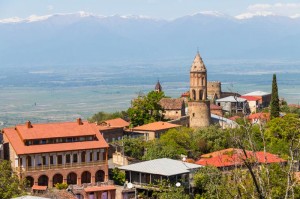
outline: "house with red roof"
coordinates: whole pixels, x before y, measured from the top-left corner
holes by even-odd
[[[129,122],[128,122],[121,118],[117,118],[115,119],[107,120],[100,123],[101,124],[96,124],[94,123],[90,125],[94,125],[97,128],[99,132],[104,138],[109,145],[108,156],[110,159],[112,156],[112,155],[115,151],[115,147],[110,144],[113,142],[119,140],[121,140],[124,135],[124,130],[129,127]]]
[[[260,124],[268,122],[270,119],[270,113],[265,113],[262,112],[258,113],[252,114],[247,117],[249,121],[253,124]]]
[[[240,97],[246,99],[248,103],[248,107],[249,107],[251,113],[256,113],[257,109],[259,105],[259,102],[260,98],[253,96],[242,96]]]
[[[194,163],[203,166],[213,166],[222,169],[228,170],[232,169],[236,167],[243,167],[246,160],[254,163],[263,164],[281,163],[285,163],[286,161],[277,155],[262,151],[255,152],[246,150],[245,152],[241,149],[231,148],[230,148],[218,151],[207,154],[202,155],[200,159]]]
[[[28,121],[24,124],[19,124],[14,127],[2,129],[4,145],[4,159],[11,161],[11,166],[20,178],[27,179],[29,183],[30,187],[34,187],[43,188],[52,187],[57,183],[66,183],[69,185],[75,185],[80,186],[85,184],[92,185],[100,184],[108,181],[108,145],[96,127],[96,126],[89,123],[78,118],[75,122],[48,123],[38,124],[34,124]],[[113,190],[107,190],[106,193],[112,197],[115,195],[115,189]],[[84,198],[89,197],[84,193],[78,193]]]
[[[125,133],[130,136],[136,137],[140,136],[144,136],[144,137],[146,141],[155,139],[156,138],[160,138],[160,137],[162,134],[170,129],[177,128],[181,127],[181,125],[174,124],[166,122],[158,121],[159,122],[155,122],[147,124],[140,126],[138,126],[126,131]]]

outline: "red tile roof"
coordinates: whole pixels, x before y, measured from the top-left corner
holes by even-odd
[[[89,135],[94,135],[99,132],[97,132],[94,127],[93,127],[87,122],[81,122],[80,126],[77,122],[61,122],[59,123],[51,123],[35,124],[31,124],[30,128],[27,127],[27,124],[24,124],[16,125],[15,129],[19,134],[22,138],[23,140],[42,139],[51,138],[70,137],[74,137],[84,135],[88,136]]]
[[[96,186],[84,188],[84,191],[88,193],[88,192],[92,192],[103,191],[116,190],[116,187],[112,185],[108,185],[106,186]]]
[[[227,149],[215,152],[208,154],[202,155],[200,160],[199,160],[194,163],[205,166],[209,165],[217,167],[225,167],[239,165],[243,165],[246,158],[245,154],[244,153],[241,149],[237,149],[229,148],[231,149]],[[266,152],[266,153],[262,151],[254,152],[250,151],[246,151],[247,156],[249,160],[253,161],[260,163],[274,163],[287,162],[276,155]]]
[[[249,120],[258,119],[266,120],[266,121],[270,120],[270,113],[264,113],[260,112],[262,113],[257,113],[249,115],[248,118]]]
[[[242,96],[239,98],[243,98],[247,100],[248,101],[257,101],[260,99],[254,96]]]
[[[163,122],[159,121],[160,122],[155,122],[148,124],[136,127],[131,130],[138,131],[155,131],[168,129],[173,128],[180,127],[181,125],[172,124],[167,122]]]
[[[92,149],[107,148],[108,145],[101,134],[99,132],[97,128],[87,122],[83,122],[82,121],[83,125],[78,125],[77,122],[66,122],[64,123],[35,124],[33,124],[33,129],[28,129],[23,125],[18,125],[14,128],[7,128],[3,129],[3,133],[10,143],[17,154],[30,154],[41,153],[56,152],[77,150]],[[97,140],[76,142],[63,143],[47,144],[34,145],[26,146],[24,142],[24,136],[26,139],[49,138],[53,138],[49,134],[56,137],[89,136],[91,135],[96,136]],[[55,130],[55,126],[57,126],[58,130]],[[34,129],[32,134],[30,130]],[[70,128],[74,126],[74,129]],[[51,132],[52,129],[55,132]],[[36,133],[39,132],[39,134]]]
[[[33,185],[32,188],[32,190],[38,190],[43,191],[47,190],[47,186],[43,186]]]
[[[213,110],[222,110],[222,107],[214,104],[210,104],[210,109]]]
[[[104,123],[111,127],[127,127],[129,126],[129,122],[126,121],[121,118],[115,118],[117,119],[113,119],[104,121]]]

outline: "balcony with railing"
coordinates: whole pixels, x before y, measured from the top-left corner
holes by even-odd
[[[24,171],[28,172],[33,171],[39,171],[55,169],[61,169],[74,168],[78,168],[88,166],[103,165],[107,164],[107,162],[102,160],[103,161],[99,161],[83,162],[77,162],[61,164],[50,164],[44,165],[40,164],[35,166],[19,167],[15,168],[19,171]]]

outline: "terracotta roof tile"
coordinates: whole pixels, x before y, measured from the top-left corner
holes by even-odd
[[[248,119],[252,120],[253,119],[259,119],[268,120],[266,121],[270,120],[270,113],[254,113],[256,114],[252,114],[248,116]]]
[[[92,192],[103,191],[116,190],[116,187],[112,185],[109,185],[105,186],[96,186],[84,188],[84,191],[87,192]]]
[[[184,100],[180,98],[162,98],[159,102],[159,103],[165,111],[166,110],[181,110],[182,108],[182,106],[184,102]]]
[[[210,109],[213,110],[222,110],[222,107],[214,104],[210,104]]]
[[[241,96],[241,98],[243,98],[247,100],[248,101],[257,101],[260,99],[254,96]]]
[[[47,186],[43,186],[33,185],[32,188],[34,190],[39,190],[43,191],[47,190]]]
[[[63,123],[59,123],[39,124],[33,126],[37,127],[39,133],[38,135],[34,134],[28,136],[24,133],[32,133],[26,129],[21,125],[17,125],[16,128],[7,128],[3,129],[4,136],[6,136],[12,146],[17,154],[27,154],[44,153],[53,152],[68,151],[77,150],[92,149],[105,148],[109,147],[103,137],[95,126],[91,125],[87,122],[83,122],[84,124],[77,128],[76,124],[70,124],[73,122],[67,122]],[[84,136],[89,135],[93,135],[97,137],[97,140],[65,143],[45,144],[25,146],[24,139],[20,136],[24,134],[26,138],[51,138],[48,133],[49,133],[49,129],[54,129],[55,125],[59,125],[59,131],[56,131],[56,133],[63,132],[60,136],[56,134],[50,133],[52,135],[56,135],[56,137]],[[76,129],[74,134],[72,126]],[[67,126],[63,133],[64,126]],[[51,128],[46,128],[49,126]]]
[[[127,127],[129,126],[129,122],[126,121],[121,118],[115,118],[117,119],[113,119],[104,121],[104,124],[105,122],[108,126],[113,127]]]
[[[140,126],[134,128],[131,130],[138,131],[155,131],[168,129],[173,128],[180,127],[181,125],[172,124],[167,122],[163,122],[159,121],[160,122],[156,122]]]
[[[232,116],[234,117],[230,117],[229,120],[235,121],[240,118],[242,117],[238,116]]]
[[[62,122],[58,123],[51,123],[35,124],[31,124],[31,128],[28,128],[26,124],[16,125],[17,132],[19,133],[23,140],[41,139],[46,138],[71,137],[85,135],[94,135],[99,132],[97,132],[88,122],[82,122],[80,126],[77,122]]]
[[[218,151],[208,154],[202,155],[200,160],[196,161],[196,164],[202,165],[204,166],[209,165],[217,167],[225,167],[239,165],[243,165],[243,163],[246,157],[241,149],[237,149],[229,148],[231,149],[227,149],[219,151]],[[246,151],[248,158],[253,159],[253,161],[257,161],[259,163],[274,163],[287,162],[276,155],[266,152],[260,151],[258,152]]]

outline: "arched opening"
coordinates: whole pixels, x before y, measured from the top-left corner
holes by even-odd
[[[86,158],[86,152],[84,150],[81,154],[81,162],[85,162]]]
[[[27,156],[26,159],[26,163],[28,167],[31,167],[32,165],[32,160],[31,156]]]
[[[202,77],[201,80],[201,86],[204,86],[204,77]]]
[[[84,183],[91,183],[91,173],[87,171],[86,171],[82,173],[81,177],[81,181],[82,185]]]
[[[55,184],[59,183],[63,183],[63,176],[60,174],[55,174],[53,177],[53,186],[55,186]]]
[[[194,90],[192,90],[192,100],[196,100],[196,91]]]
[[[199,98],[200,100],[204,100],[203,94],[203,90],[200,90],[199,93]]]
[[[95,175],[95,181],[98,182],[104,182],[105,176],[105,172],[102,170],[98,170]]]
[[[34,178],[30,176],[27,176],[26,179],[26,183],[27,187],[32,187],[34,184]]]
[[[67,177],[67,183],[68,185],[77,184],[77,174],[73,172],[72,172],[68,174]]]
[[[41,186],[48,186],[48,177],[45,175],[43,175],[39,177],[38,180],[38,185]]]

